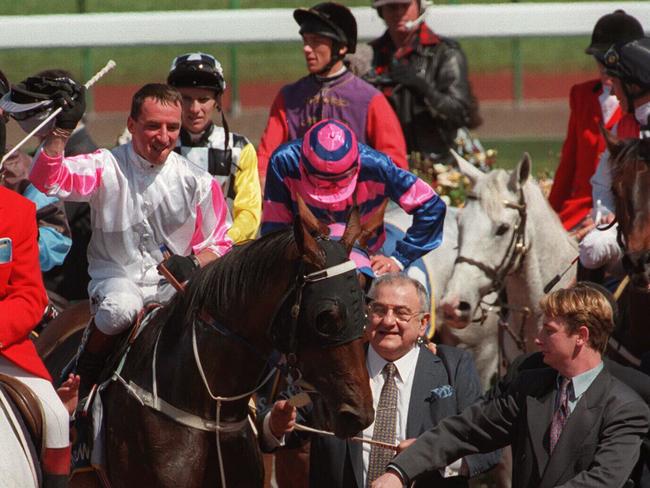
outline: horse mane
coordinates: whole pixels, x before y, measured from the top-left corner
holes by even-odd
[[[235,246],[225,255],[199,271],[192,279],[183,297],[182,305],[189,315],[204,309],[216,319],[224,319],[230,316],[232,312],[242,313],[265,290],[271,286],[277,286],[278,272],[285,272],[288,259],[288,251],[295,243],[293,229],[289,228],[268,234],[259,239]]]
[[[477,183],[475,190],[481,205],[490,219],[496,222],[500,220],[505,209],[503,202],[503,193],[512,193],[512,191],[508,186],[510,178],[510,173],[502,169],[496,169],[489,173]],[[567,234],[557,214],[554,212],[535,179],[531,177],[524,185],[523,189],[529,214],[541,210],[544,214],[544,224],[549,231],[556,235]],[[518,198],[512,201],[518,204]]]
[[[610,159],[611,169],[612,167],[612,184],[616,184],[624,176],[627,165],[626,163],[630,161],[645,160],[643,161],[650,162],[650,140],[646,139],[629,139],[622,142],[620,150],[616,156]]]
[[[295,242],[293,230],[289,228],[268,234],[256,240],[240,245],[236,245],[225,255],[198,271],[189,283],[184,293],[177,293],[160,314],[160,320],[155,319],[146,327],[147,333],[143,334],[138,347],[144,352],[152,350],[160,329],[168,323],[174,327],[167,327],[164,335],[168,337],[177,337],[183,333],[182,323],[191,323],[198,311],[204,310],[217,320],[224,321],[228,318],[241,317],[254,300],[272,286],[277,286],[279,274],[287,272],[289,256],[289,251]],[[149,361],[141,355],[144,361]]]

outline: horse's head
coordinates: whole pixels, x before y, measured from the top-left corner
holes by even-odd
[[[320,395],[318,404],[325,407],[325,415],[315,416],[339,436],[344,437],[357,433],[371,423],[373,418],[372,401],[362,340],[365,318],[364,297],[356,276],[356,268],[348,257],[351,247],[361,233],[357,209],[352,212],[341,241],[327,240],[325,226],[303,212],[296,218],[294,226],[295,247],[293,251],[301,262],[299,276],[295,288],[278,315],[274,326],[276,345],[287,354],[294,357],[305,381],[312,386]]]
[[[492,292],[500,289],[507,275],[517,269],[526,251],[526,204],[523,190],[531,171],[531,161],[526,153],[514,171],[508,173],[503,170],[495,170],[487,174],[483,173],[470,164],[458,157],[460,169],[473,182],[474,190],[468,193],[466,204],[458,216],[459,252],[453,273],[441,302],[445,324],[462,329],[469,324],[482,298]]]
[[[616,208],[616,218],[618,223],[619,241],[624,251],[623,263],[626,271],[635,287],[641,290],[650,291],[650,139],[635,139],[624,141],[620,140],[605,130],[604,132],[610,154],[610,163],[612,167],[612,190],[615,196]]]

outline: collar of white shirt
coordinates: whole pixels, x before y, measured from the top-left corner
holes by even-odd
[[[415,370],[419,352],[419,348],[416,344],[410,351],[400,358],[393,362],[396,367],[396,381],[399,381],[403,384],[408,383]],[[374,349],[372,345],[369,345],[367,357],[367,366],[370,378],[372,380],[382,373],[384,367],[388,361],[379,355]]]

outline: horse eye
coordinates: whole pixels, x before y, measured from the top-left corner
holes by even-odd
[[[499,225],[496,231],[496,235],[498,236],[501,236],[505,234],[509,229],[509,225],[504,223],[503,223]]]
[[[315,323],[316,330],[321,334],[328,336],[337,333],[341,329],[343,322],[338,311],[338,306],[336,309],[324,311],[316,316]]]

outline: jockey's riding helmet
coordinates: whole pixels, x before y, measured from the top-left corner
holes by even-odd
[[[600,61],[607,50],[613,45],[617,43],[624,43],[644,37],[644,31],[639,21],[634,17],[619,9],[609,14],[602,16],[597,22],[593,30],[590,45],[586,48],[585,52],[594,56]]]
[[[221,64],[216,58],[211,55],[200,52],[195,52],[182,55],[177,57],[173,60],[167,80],[168,85],[178,88],[203,88],[217,91],[217,95],[221,94],[226,90],[226,85]]]
[[[360,167],[358,142],[354,132],[342,122],[334,119],[325,119],[312,126],[306,133],[302,140],[300,156],[300,187],[308,196],[317,201],[325,203],[333,203],[343,201],[352,195],[355,189]]]
[[[624,84],[634,84],[646,91],[650,90],[650,38],[646,37],[625,43],[618,43],[611,47],[604,55],[603,61],[608,74],[620,79]]]
[[[320,35],[331,39],[335,42],[332,48],[332,57],[338,59],[342,58],[337,54],[341,47],[347,47],[347,53],[354,53],[356,49],[357,39],[357,23],[351,11],[346,6],[333,2],[324,2],[307,9],[303,8],[294,9],[293,16],[300,27],[300,34],[310,33]]]
[[[71,97],[76,98],[80,90],[79,85],[69,76],[39,76],[29,77],[14,86],[0,98],[0,108],[7,114],[14,118],[25,132],[30,132],[44,120],[45,120],[56,107],[53,100],[53,95],[58,92],[64,91]],[[54,119],[35,135],[40,136],[46,135],[54,124]]]

